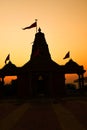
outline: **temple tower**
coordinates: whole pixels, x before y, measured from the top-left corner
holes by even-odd
[[[36,33],[32,48],[32,51],[30,60],[32,61],[33,60],[37,60],[37,59],[41,61],[43,60],[47,60],[47,61],[51,59],[49,51],[48,46],[45,39],[44,33],[42,33],[40,27],[38,30],[38,33]]]
[[[21,66],[20,74],[18,78],[19,85],[18,86],[19,95],[23,97],[25,96],[30,97],[28,96],[36,97],[42,95],[46,96],[55,97],[61,95],[63,95],[65,90],[65,81],[64,74],[62,70],[62,66],[59,65],[51,59],[51,54],[50,56],[49,49],[47,43],[45,39],[44,33],[42,33],[40,27],[38,31],[35,35],[35,38],[33,43],[32,48],[30,59],[22,68]]]

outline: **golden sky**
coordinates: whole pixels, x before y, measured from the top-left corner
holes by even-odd
[[[34,19],[38,19],[38,27],[41,27],[43,33],[45,33],[46,40],[48,44],[52,59],[58,63],[58,64],[63,65],[68,61],[68,59],[64,60],[63,59],[63,58],[68,51],[70,51],[70,57],[80,65],[84,65],[84,68],[87,69],[87,56],[86,58],[87,50],[87,0],[35,0],[0,0],[0,52],[0,68],[4,67],[4,62],[7,55],[10,53],[10,56],[12,63],[16,64],[16,66],[21,66],[27,62],[30,58],[31,51],[32,47],[32,43],[34,39],[35,33],[35,28],[23,31],[22,28],[30,25],[36,20]]]

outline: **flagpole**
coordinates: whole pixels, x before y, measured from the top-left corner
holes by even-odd
[[[36,34],[37,32],[37,19],[35,19],[36,25]]]
[[[9,62],[10,60],[10,52],[9,54]]]

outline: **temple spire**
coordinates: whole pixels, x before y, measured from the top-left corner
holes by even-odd
[[[39,26],[38,32],[41,32],[41,28]]]
[[[41,32],[41,28],[39,28],[37,33],[35,34],[35,38],[32,46],[31,59],[32,60],[33,59],[37,59],[37,57],[40,61],[43,60],[45,61],[51,59],[50,52],[49,54],[49,49],[45,39],[44,33]]]

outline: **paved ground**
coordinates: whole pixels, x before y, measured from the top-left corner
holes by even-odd
[[[87,130],[87,98],[62,98],[61,100],[59,99],[55,100],[51,99],[40,99],[23,101],[15,100],[0,100],[0,130]]]

